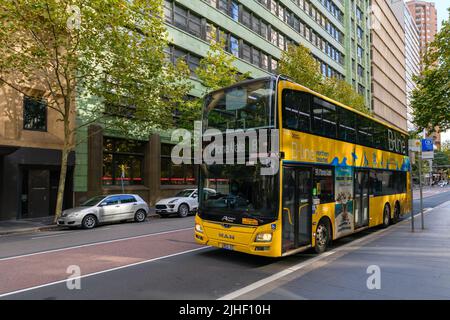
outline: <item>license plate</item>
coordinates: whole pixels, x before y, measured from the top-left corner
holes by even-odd
[[[222,244],[222,248],[228,250],[234,250],[234,246],[229,244]]]

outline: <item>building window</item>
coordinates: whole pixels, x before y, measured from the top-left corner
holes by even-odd
[[[278,61],[273,58],[271,60],[271,71],[272,73],[276,73],[278,68]]]
[[[194,166],[191,164],[183,164],[177,165],[173,164],[171,157],[171,152],[173,145],[167,144],[161,144],[161,185],[191,185],[196,183],[194,172]]]
[[[139,185],[143,184],[143,171],[145,142],[134,140],[120,139],[116,138],[104,137],[103,148],[103,175],[102,179],[103,185],[130,185]]]
[[[179,28],[185,30],[187,29],[188,21],[187,16],[188,14],[187,10],[179,6],[175,6],[174,9],[174,25]]]
[[[45,101],[41,98],[34,97],[24,96],[23,107],[23,128],[26,130],[43,131],[47,131],[47,105]]]
[[[238,39],[232,36],[230,36],[230,51],[234,56],[239,57],[239,43]]]
[[[239,19],[239,5],[234,1],[232,2],[231,3],[231,18],[236,21],[240,20]]]
[[[251,51],[250,46],[246,43],[244,41],[242,48],[242,58],[246,61],[251,63]]]

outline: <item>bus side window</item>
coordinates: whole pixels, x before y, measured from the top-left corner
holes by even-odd
[[[355,119],[355,114],[352,112],[348,110],[343,108],[338,108],[339,112],[338,115],[339,119],[339,123],[338,138],[347,142],[354,143],[356,143],[356,131],[355,126],[356,128]]]
[[[310,111],[309,94],[300,91],[290,90],[283,90],[282,99],[283,125],[283,127],[290,129],[295,130],[306,132],[310,132]]]
[[[336,138],[336,106],[320,98],[314,97],[313,110],[313,126],[314,134],[323,135],[332,138]]]

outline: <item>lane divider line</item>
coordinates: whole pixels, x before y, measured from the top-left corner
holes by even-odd
[[[104,270],[68,279],[61,280],[32,287],[5,293],[4,294],[0,294],[0,298],[13,295],[46,287],[54,285],[63,283],[68,281],[72,281],[77,279],[81,279],[98,275],[109,272],[111,272],[123,269],[140,265],[160,260],[173,257],[184,254],[206,249],[211,247],[201,247],[176,253],[164,256],[138,262]]]
[[[76,249],[81,248],[104,244],[136,239],[160,235],[189,230],[193,230],[193,226],[189,228],[185,228],[179,229],[160,232],[142,235],[136,236],[117,239],[97,242],[91,243],[70,247],[55,249],[27,254],[15,256],[0,258],[0,262],[8,260],[18,259],[20,258],[50,253]]]

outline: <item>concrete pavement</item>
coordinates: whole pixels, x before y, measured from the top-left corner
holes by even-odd
[[[275,281],[264,283],[259,287],[234,297],[238,299],[386,299],[450,299],[450,200],[425,214],[425,230],[420,229],[420,221],[416,226],[416,231],[412,234],[409,220],[404,221],[381,232],[344,246],[330,252],[328,256],[297,271]],[[380,272],[380,288],[369,289],[367,282],[374,283],[372,276],[377,268]]]

